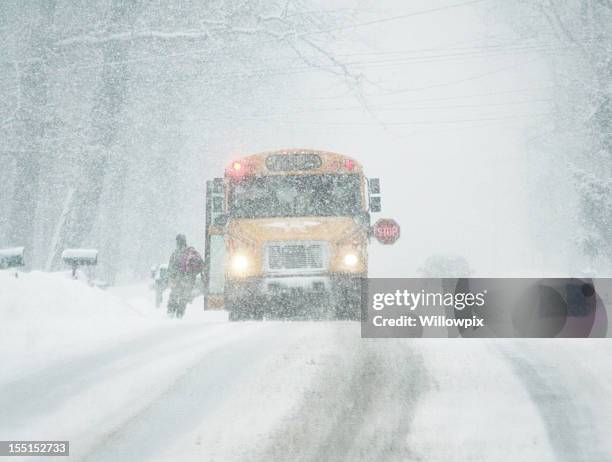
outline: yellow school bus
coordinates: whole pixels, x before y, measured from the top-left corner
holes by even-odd
[[[360,319],[362,285],[368,269],[368,245],[370,234],[370,212],[380,212],[380,188],[378,179],[367,180],[359,163],[350,157],[336,153],[304,149],[289,149],[250,155],[231,160],[223,177],[207,182],[206,211],[206,242],[205,253],[208,307],[213,308],[223,305],[232,320],[276,318]]]

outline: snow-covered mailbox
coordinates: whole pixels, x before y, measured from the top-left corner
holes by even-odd
[[[25,257],[24,259],[25,247],[16,247],[10,248],[0,249],[0,269],[4,269],[11,268],[20,267],[25,265]]]
[[[82,266],[93,267],[97,265],[98,253],[97,249],[65,249],[62,254],[62,260],[72,268],[72,277],[76,279],[77,277],[77,269]],[[93,275],[89,271],[88,274],[88,279],[91,280]]]
[[[160,265],[151,267],[151,276],[153,280],[153,289],[155,290],[156,296],[155,302],[156,308],[160,307],[163,301],[163,293],[168,287],[168,264],[160,264]]]

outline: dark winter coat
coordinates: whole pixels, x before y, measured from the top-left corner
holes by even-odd
[[[183,248],[178,248],[171,254],[168,270],[169,279],[171,283],[181,281],[193,281],[198,274],[202,273],[203,269],[203,260],[200,254],[192,247],[181,247]]]

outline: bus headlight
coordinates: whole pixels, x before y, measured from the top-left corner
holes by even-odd
[[[246,270],[249,265],[249,259],[244,255],[238,254],[233,256],[231,262],[231,266],[234,272],[238,273],[242,273],[245,269]]]
[[[351,267],[355,266],[358,262],[359,261],[359,257],[354,253],[348,253],[344,256],[343,261],[345,265]]]

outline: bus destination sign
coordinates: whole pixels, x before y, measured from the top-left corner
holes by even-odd
[[[277,154],[271,155],[266,158],[266,166],[269,171],[288,171],[311,170],[319,168],[322,162],[320,157],[316,154],[299,153],[297,154]]]

